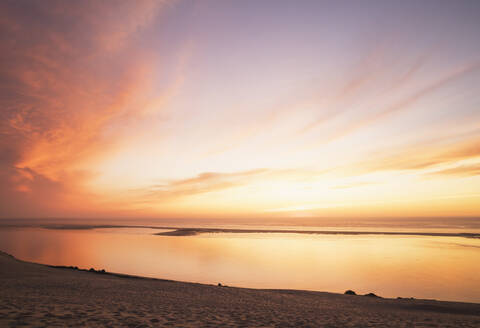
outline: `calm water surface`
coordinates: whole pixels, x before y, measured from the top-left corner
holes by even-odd
[[[178,237],[151,235],[162,230],[135,228],[123,228],[80,230],[51,230],[40,228],[2,228],[0,232],[0,249],[24,260],[57,265],[69,265],[146,276],[177,280],[245,287],[264,288],[299,289],[338,292],[352,289],[359,293],[373,292],[384,297],[409,297],[480,302],[480,239],[453,237],[364,235],[359,236],[337,235],[307,235],[284,233],[279,234],[259,233],[252,234],[220,233]]]

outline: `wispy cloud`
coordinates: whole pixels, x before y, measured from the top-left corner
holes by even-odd
[[[155,201],[161,201],[170,200],[173,198],[177,198],[222,190],[246,184],[251,181],[251,180],[267,174],[271,174],[271,170],[263,168],[259,169],[237,172],[229,173],[209,172],[205,172],[191,178],[169,181],[159,184],[152,185],[145,189],[140,190],[142,194],[146,194],[146,197]]]
[[[436,171],[428,173],[427,175],[439,175],[462,176],[466,177],[480,175],[480,164],[471,164],[469,165],[462,165],[451,168]]]
[[[278,182],[307,182],[316,179],[328,171],[322,170],[312,170],[300,168],[296,169],[286,169],[258,168],[250,170],[233,172],[204,172],[190,178],[174,180],[169,180],[132,191],[130,197],[137,197],[140,202],[159,202],[182,198],[212,192],[218,192],[237,187],[257,184],[263,182],[267,184]]]
[[[359,167],[365,168],[370,171],[391,170],[416,170],[430,168],[438,165],[452,163],[458,161],[480,156],[480,140],[476,137],[446,145],[442,144],[434,146],[432,145],[417,145],[398,150],[387,157],[379,157],[373,160],[359,164]]]
[[[480,63],[479,61],[457,68],[444,76],[421,88],[415,92],[372,114],[368,114],[361,118],[337,130],[331,135],[309,146],[312,147],[316,147],[322,144],[328,143],[351,134],[362,129],[364,129],[399,112],[407,110],[414,104],[423,98],[433,93],[442,87],[480,69]],[[412,69],[415,71],[415,65]]]

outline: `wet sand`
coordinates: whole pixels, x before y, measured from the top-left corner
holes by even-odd
[[[266,290],[226,287],[144,278],[118,274],[113,274],[54,267],[20,261],[0,251],[0,327],[54,327],[139,327],[160,326],[183,327],[469,327],[480,327],[480,304],[406,299],[393,299],[291,290]]]

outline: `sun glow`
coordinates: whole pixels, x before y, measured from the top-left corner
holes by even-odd
[[[59,16],[64,9],[33,6],[38,18],[28,29],[21,22],[30,20],[22,8],[4,3],[0,23],[9,39],[2,43],[2,62],[11,63],[1,72],[8,87],[2,98],[0,200],[4,217],[46,216],[135,217],[236,217],[435,216],[480,216],[480,119],[478,86],[480,82],[479,20],[465,13],[460,27],[457,16],[441,5],[435,15],[426,17],[425,11],[379,6],[351,17],[336,3],[326,12],[318,2],[301,5],[297,16],[282,4],[268,23],[264,23],[269,9],[260,4],[255,12],[229,2],[215,5],[142,1],[113,9],[107,5],[73,4],[66,19]],[[342,26],[321,23],[332,19],[345,22]],[[372,15],[389,18],[373,23]]]

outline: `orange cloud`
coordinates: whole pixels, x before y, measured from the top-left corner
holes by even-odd
[[[0,177],[2,198],[0,202],[3,208],[10,208],[9,204],[28,202],[29,209],[17,215],[28,215],[36,211],[35,215],[50,214],[55,212],[51,207],[61,207],[67,197],[72,198],[66,203],[71,209],[82,208],[91,199],[82,188],[83,182],[95,173],[87,171],[83,163],[94,156],[103,156],[114,148],[113,133],[106,133],[108,125],[140,114],[150,98],[149,87],[153,82],[151,74],[153,60],[142,49],[133,48],[130,42],[131,37],[150,24],[163,5],[161,1],[122,2],[118,3],[92,1],[78,2],[49,1],[48,6],[43,3],[27,3],[5,2],[0,5],[1,50],[0,54],[1,100],[2,111],[0,115],[0,169],[4,172]],[[125,56],[123,51],[128,50],[136,56]],[[9,215],[11,211],[5,210],[1,215]]]

